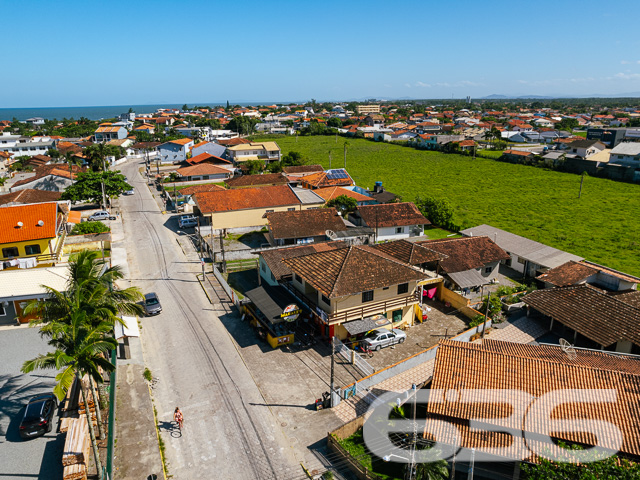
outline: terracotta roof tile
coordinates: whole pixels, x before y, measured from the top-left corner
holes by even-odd
[[[8,204],[29,204],[36,203],[53,202],[59,200],[61,195],[61,192],[30,189],[25,189],[2,195],[0,195],[0,206]]]
[[[284,167],[283,170],[285,174],[295,174],[302,173],[319,172],[323,172],[323,166],[316,164],[311,165],[304,165],[292,166]]]
[[[337,186],[330,187],[315,189],[314,192],[320,196],[327,201],[328,201],[337,197],[343,195],[353,198],[358,202],[369,202],[373,201],[373,198],[361,194],[352,190]]]
[[[43,165],[35,168],[36,175],[17,182],[12,185],[12,188],[18,186],[28,184],[46,176],[51,175],[63,177],[68,179],[70,176],[69,168],[64,164],[51,164],[47,165]],[[75,165],[72,168],[72,178],[76,178],[77,174],[86,171],[82,168]]]
[[[275,239],[302,238],[318,236],[324,236],[327,230],[338,231],[343,231],[347,229],[345,223],[334,208],[323,208],[321,209],[312,209],[296,211],[274,212],[266,214],[269,224],[270,231]]]
[[[221,163],[230,165],[232,163],[230,161],[206,152],[200,154],[190,158],[186,160],[187,163],[192,164],[198,164],[203,162],[214,163]]]
[[[351,186],[355,184],[349,175],[347,178],[328,178],[328,172],[320,172],[313,174],[309,175],[302,178],[301,179],[302,184],[310,188],[319,188],[333,186]]]
[[[481,236],[475,237],[466,237],[446,239],[421,241],[417,243],[427,248],[448,256],[448,257],[440,262],[440,265],[446,273],[453,273],[476,269],[493,262],[510,259],[510,257],[504,250],[487,237]]]
[[[447,256],[418,244],[403,239],[389,242],[381,243],[371,246],[373,248],[383,252],[395,258],[404,263],[412,265],[421,265],[425,263],[429,263],[447,258]]]
[[[280,173],[274,173],[272,174],[244,175],[225,180],[229,188],[239,188],[251,186],[278,185],[288,184],[289,182],[286,176]]]
[[[430,225],[431,223],[427,218],[423,216],[415,205],[409,201],[402,203],[391,203],[372,205],[359,206],[355,213],[363,219],[367,226],[372,228],[383,227],[417,225]]]
[[[190,166],[180,168],[176,170],[176,173],[181,176],[213,175],[219,175],[223,174],[229,176],[231,175],[231,172],[227,169],[206,163]]]
[[[195,194],[194,198],[199,209],[204,214],[227,211],[276,207],[282,206],[295,205],[300,205],[300,201],[291,188],[287,185],[278,185],[259,188],[249,188],[207,192],[200,192]]]
[[[196,193],[203,192],[208,192],[215,191],[226,190],[225,188],[219,185],[213,184],[198,184],[200,185],[195,185],[184,188],[180,190],[180,194],[185,195],[192,195]]]
[[[570,261],[555,268],[551,269],[537,277],[537,279],[551,284],[555,286],[565,286],[576,285],[583,282],[589,277],[598,273],[598,270],[581,262]]]
[[[50,238],[56,237],[57,217],[57,205],[55,202],[47,203],[15,206],[0,208],[0,244]],[[41,226],[37,225],[41,219],[45,223]],[[18,226],[18,222],[22,222],[22,226]]]
[[[278,281],[285,277],[292,275],[292,270],[282,261],[285,259],[338,249],[348,247],[347,243],[342,241],[334,241],[330,242],[318,243],[312,244],[286,247],[262,251],[260,254],[263,258],[265,262]]]
[[[180,139],[172,140],[166,143],[171,143],[179,145],[186,145],[191,142],[194,141],[190,138],[184,138]]]

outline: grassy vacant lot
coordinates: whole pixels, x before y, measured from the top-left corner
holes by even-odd
[[[479,158],[417,150],[405,147],[363,140],[348,139],[347,168],[358,185],[372,188],[375,181],[382,181],[384,186],[407,201],[413,201],[418,196],[431,195],[449,200],[455,208],[457,221],[467,227],[486,223],[635,275],[640,275],[640,185],[628,184],[605,179],[585,177],[582,198],[578,199],[580,176]],[[344,138],[326,137],[290,137],[275,137],[283,152],[298,151],[315,163],[328,167],[331,151],[333,168],[343,167]]]

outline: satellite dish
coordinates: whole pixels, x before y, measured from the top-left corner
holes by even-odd
[[[20,229],[23,225],[23,222],[17,222],[17,225]]]
[[[42,225],[43,227],[44,223],[42,220],[39,220],[37,224],[37,225],[41,227]]]
[[[564,338],[560,338],[559,343],[562,350],[568,357],[570,360],[574,360],[577,356],[576,350],[575,349],[573,345],[565,339]]]
[[[331,230],[327,230],[326,229],[325,234],[328,238],[332,239],[332,240],[336,238],[337,236],[335,232]]]

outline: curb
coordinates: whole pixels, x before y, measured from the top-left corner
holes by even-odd
[[[152,409],[154,420],[154,425],[156,432],[158,448],[160,454],[163,472],[163,476],[165,480],[167,480],[166,459],[160,447],[160,434],[158,426],[158,421],[157,419],[155,406],[153,402],[153,398],[151,390],[148,384],[149,397],[152,403]]]
[[[200,273],[196,274],[196,277],[208,300],[209,300],[210,304],[214,304],[213,303],[203,283],[204,282],[204,278],[201,279],[202,275],[203,274]]]

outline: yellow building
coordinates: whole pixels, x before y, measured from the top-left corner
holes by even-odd
[[[358,114],[379,114],[380,112],[380,105],[359,105],[358,104],[357,109]]]
[[[276,142],[254,142],[246,144],[240,144],[228,147],[227,150],[230,157],[234,162],[239,163],[245,162],[251,160],[259,160],[267,163],[279,161],[281,160],[281,152],[279,147]]]
[[[373,246],[351,246],[342,248],[281,260],[293,273],[290,286],[313,305],[323,324],[326,336],[336,336],[342,339],[354,334],[354,329],[349,328],[353,322],[358,322],[358,334],[382,326],[395,327],[413,325],[414,307],[419,301],[418,291],[421,285],[441,282],[443,278],[401,261]],[[409,249],[417,248],[426,251],[420,255],[433,255],[424,248],[407,245]],[[422,264],[435,259],[426,257],[418,260]],[[369,325],[363,331],[362,324]]]
[[[37,266],[50,266],[59,260],[66,235],[65,224],[65,216],[56,202],[31,204],[0,208],[0,261],[3,269],[29,268]]]
[[[262,227],[268,224],[266,213],[281,211],[290,211],[321,207],[325,200],[308,189],[294,188],[288,185],[277,185],[258,188],[246,188],[194,193],[195,206],[194,211],[208,218],[214,230],[225,230],[254,227]]]

